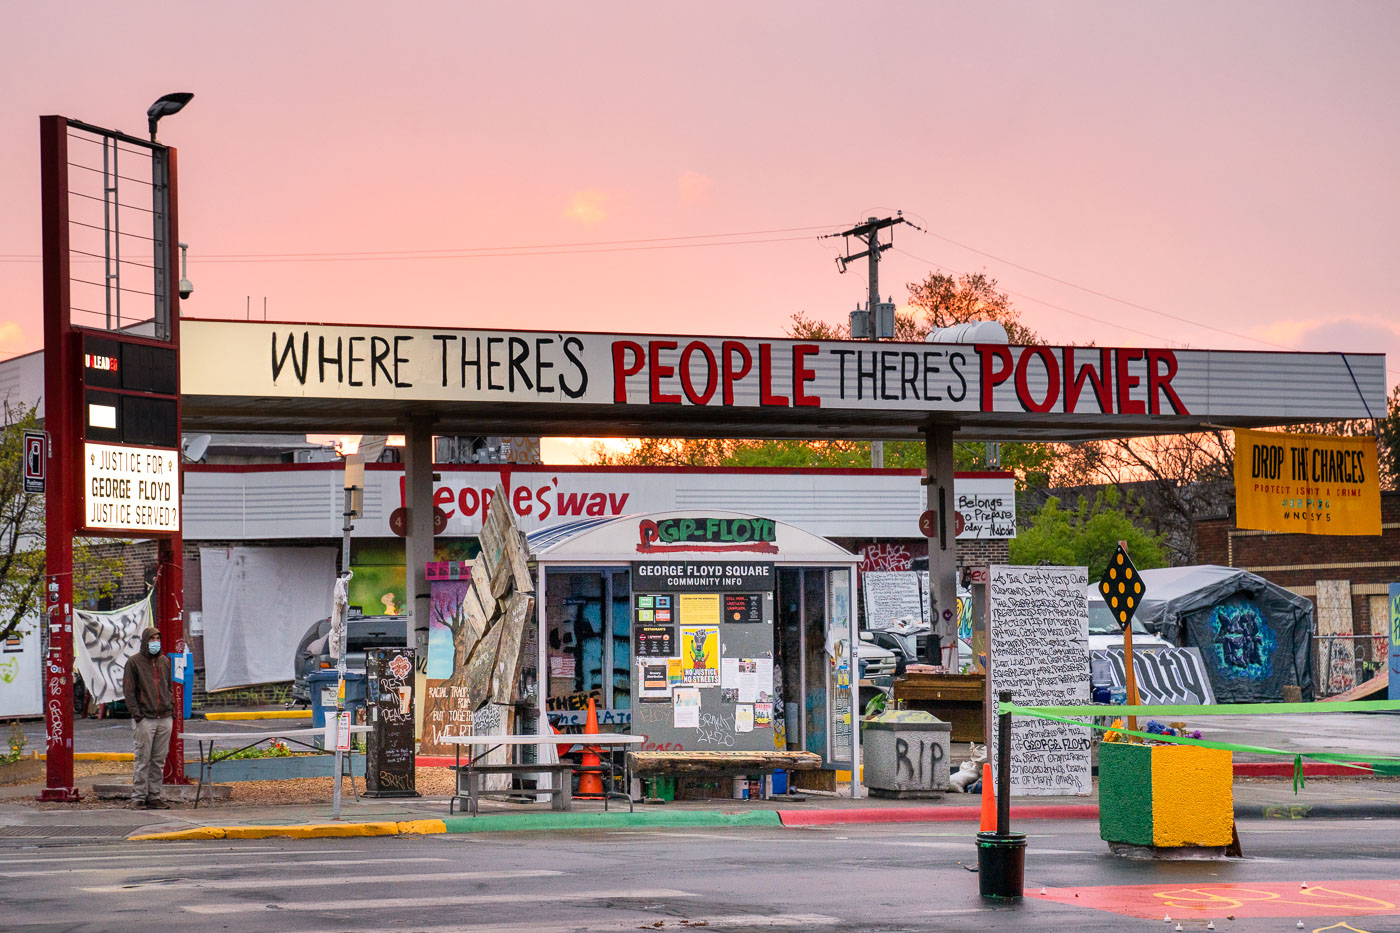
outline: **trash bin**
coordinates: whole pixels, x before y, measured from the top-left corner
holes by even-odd
[[[949,788],[950,723],[940,721],[925,711],[888,710],[862,722],[862,756],[864,764],[864,781],[872,796],[903,798],[921,798],[938,797]]]
[[[1001,836],[994,832],[979,832],[977,836],[979,887],[981,896],[985,898],[1002,899],[1018,899],[1023,896],[1025,855],[1027,840],[1025,833],[1011,832]]]
[[[336,695],[339,676],[335,669],[313,671],[307,678],[312,704],[312,723],[315,728],[321,729],[325,727],[327,710],[333,712],[336,708]],[[343,707],[348,710],[364,710],[366,702],[366,680],[364,671],[346,671],[345,697]]]

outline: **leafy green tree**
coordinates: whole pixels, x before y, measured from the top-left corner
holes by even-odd
[[[3,411],[3,432],[0,436],[0,641],[19,630],[25,618],[38,618],[43,608],[45,508],[43,495],[25,493],[23,483],[23,432],[40,428],[34,406],[5,404]],[[98,552],[90,541],[78,539],[74,541],[74,602],[80,606],[114,593],[120,564],[119,558]]]
[[[1088,567],[1093,579],[1107,563],[1120,541],[1124,541],[1135,564],[1142,570],[1166,566],[1167,562],[1161,536],[1150,533],[1139,524],[1141,504],[1135,505],[1127,502],[1117,486],[1108,486],[1098,491],[1091,500],[1085,496],[1075,509],[1062,509],[1058,498],[1050,497],[1042,508],[1009,544],[1011,563],[1024,565],[1047,564]]]

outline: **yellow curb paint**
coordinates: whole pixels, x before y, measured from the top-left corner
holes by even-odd
[[[398,835],[397,822],[367,822],[363,823],[342,823],[293,825],[285,826],[237,826],[225,827],[224,839],[260,839],[274,837],[297,838],[357,837]]]
[[[221,839],[225,837],[225,829],[221,827],[200,827],[183,830],[158,833],[140,834],[127,837],[131,841],[164,841]]]
[[[1191,846],[1227,846],[1231,843],[1233,826],[1232,753],[1224,750],[1187,746],[1158,745],[1151,748],[1151,796],[1153,845],[1160,847]]]
[[[312,710],[307,710],[236,711],[226,712],[204,712],[204,719],[211,721],[249,720],[270,719],[312,719]]]
[[[75,752],[72,757],[76,761],[134,761],[134,753],[112,752]],[[35,753],[34,757],[40,760],[46,760],[46,753]]]
[[[399,834],[441,834],[446,832],[445,822],[440,819],[427,819],[423,820],[402,821],[397,823]]]

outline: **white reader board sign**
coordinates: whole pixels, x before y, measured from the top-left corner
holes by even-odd
[[[1011,691],[1013,703],[1025,706],[1080,705],[1090,702],[1087,600],[1082,596],[1087,580],[1086,567],[1022,566],[993,565],[990,569],[988,602],[990,672],[988,678],[990,704],[989,752],[995,771],[999,721],[994,706],[1000,691]],[[1087,795],[1092,789],[1089,729],[1025,716],[1013,718],[1010,767],[1012,793],[1020,795]]]
[[[877,630],[892,622],[906,620],[911,623],[926,621],[927,613],[921,595],[919,577],[928,575],[909,571],[867,571],[860,576],[863,590],[866,625],[868,629]]]

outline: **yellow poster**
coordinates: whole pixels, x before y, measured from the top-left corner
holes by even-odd
[[[682,594],[678,595],[680,616],[679,621],[684,624],[699,625],[718,625],[720,621],[720,596],[717,592],[703,594]]]
[[[720,682],[719,643],[719,630],[717,626],[683,626],[681,628],[681,659],[682,679],[684,684],[699,686],[718,686]]]
[[[1235,430],[1235,484],[1238,528],[1326,535],[1381,535],[1377,447],[1375,437],[1342,437],[1243,430]]]

